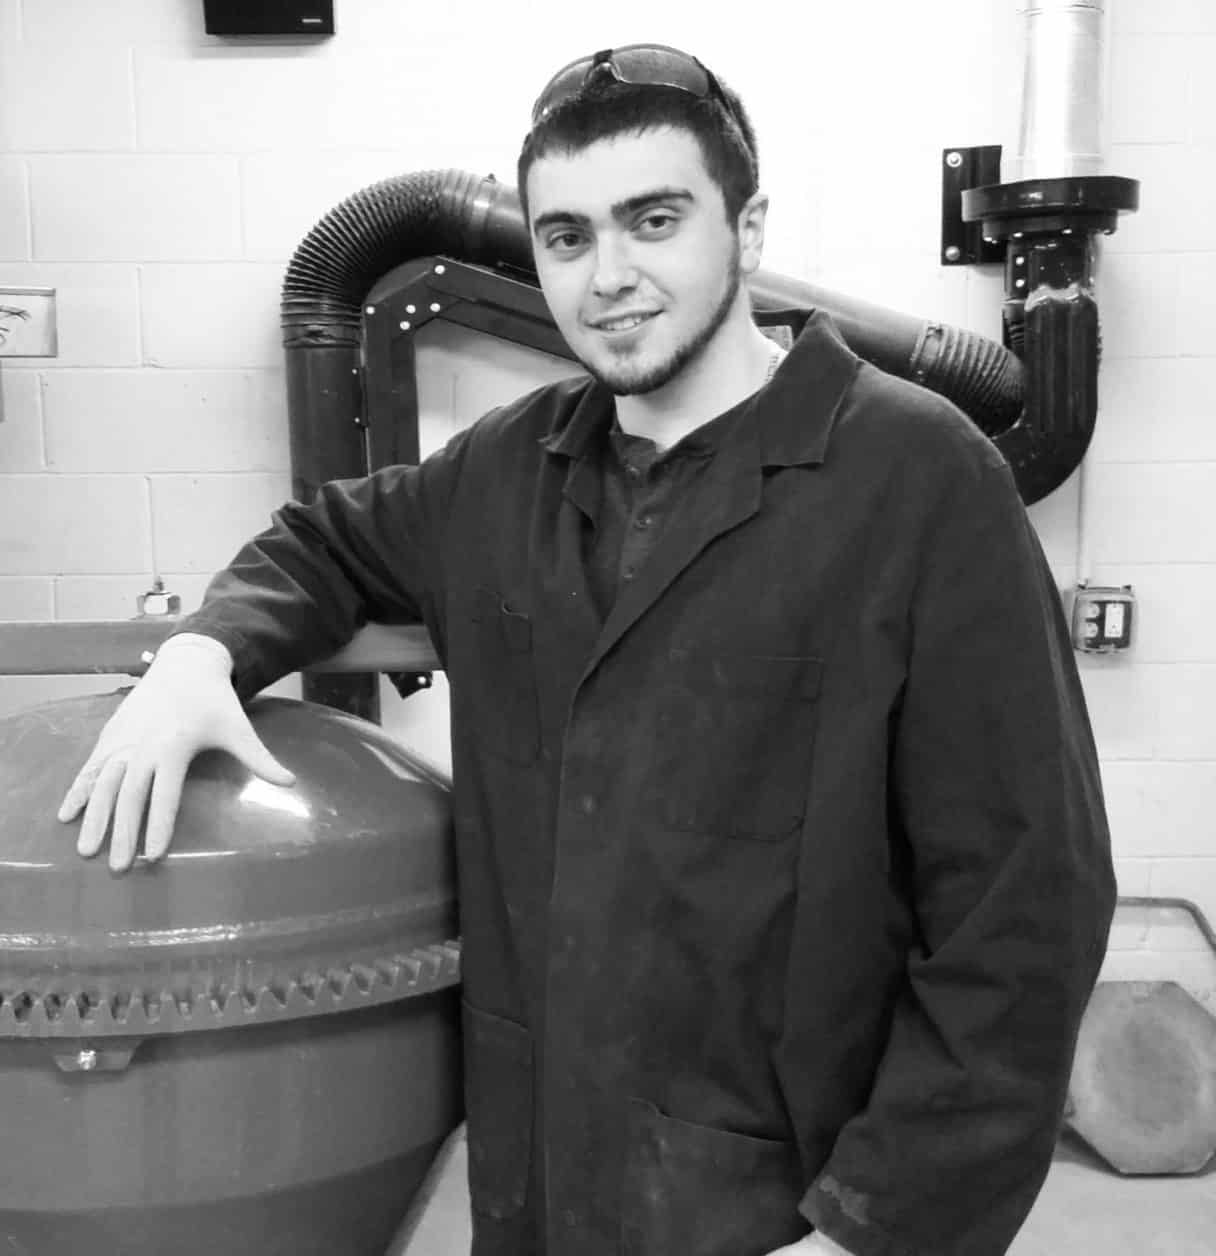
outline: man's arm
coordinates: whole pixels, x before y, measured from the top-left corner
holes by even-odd
[[[432,622],[441,583],[438,560],[447,496],[461,460],[464,443],[460,436],[420,467],[392,466],[365,478],[324,483],[310,505],[290,501],[274,514],[272,527],[250,541],[210,583],[200,610],[183,619],[177,631],[205,634],[224,644],[234,658],[233,685],[246,699],[281,677],[338,651],[366,623]]]
[[[893,715],[890,751],[891,840],[907,854],[921,945],[911,954],[868,1106],[844,1126],[827,1164],[804,1197],[801,1209],[812,1223],[856,1256],[995,1256],[1006,1250],[1043,1184],[1057,1137],[1079,1024],[1102,960],[1115,892],[1096,754],[1072,650],[1053,581],[1007,468],[992,466],[960,475],[931,530],[910,612],[911,644],[902,701]]]
[[[365,479],[324,484],[312,504],[287,503],[274,517],[273,526],[248,543],[212,581],[199,611],[183,620],[132,693],[111,717],[60,806],[58,818],[66,823],[85,813],[76,847],[85,857],[97,854],[110,836],[110,868],[122,872],[134,862],[144,827],[143,851],[153,861],[167,852],[189,763],[202,749],[224,749],[271,783],[290,786],[294,779],[257,738],[240,704],[277,678],[341,648],[364,622],[432,621],[439,583],[437,553],[446,498],[465,443],[458,437],[420,468],[392,467]]]

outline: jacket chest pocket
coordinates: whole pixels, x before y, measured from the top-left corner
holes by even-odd
[[[532,763],[540,751],[540,726],[530,617],[511,606],[502,596],[486,588],[479,588],[461,610],[465,640],[456,704],[474,737],[487,749],[517,763]]]
[[[675,650],[658,714],[652,802],[669,828],[756,840],[778,840],[796,831],[803,819],[813,760],[822,660],[806,656],[705,655]]]

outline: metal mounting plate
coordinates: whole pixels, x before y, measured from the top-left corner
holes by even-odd
[[[1004,259],[1005,249],[999,244],[985,243],[981,226],[967,222],[962,213],[962,198],[966,190],[988,183],[1000,182],[1001,145],[966,148],[955,147],[942,150],[941,172],[942,176],[941,265],[952,266],[982,264],[1000,264]]]

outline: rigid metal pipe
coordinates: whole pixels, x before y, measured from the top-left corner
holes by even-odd
[[[1101,174],[1105,167],[1105,137],[1107,66],[1107,0],[1027,0],[1019,10],[1024,20],[1022,100],[1017,151],[1003,162],[1002,182]]]
[[[1190,914],[1211,950],[1216,954],[1216,931],[1202,910],[1194,901],[1181,897],[1131,896],[1119,896],[1116,904],[1121,907],[1183,910]]]
[[[173,617],[150,616],[131,620],[105,621],[0,622],[0,675],[76,675],[109,674],[139,676],[146,671],[152,655],[178,624]],[[349,644],[335,655],[310,667],[320,673],[430,672],[441,667],[426,629],[420,625],[400,626],[369,624],[359,631]]]

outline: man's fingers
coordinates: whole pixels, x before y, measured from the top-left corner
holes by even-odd
[[[136,757],[129,762],[118,792],[110,842],[109,864],[113,871],[125,871],[133,864],[137,852],[144,814],[154,770],[152,762],[146,758]]]
[[[101,758],[91,757],[80,770],[62,800],[57,817],[62,822],[69,822],[74,819],[89,799],[104,762]]]
[[[296,776],[279,762],[256,736],[250,726],[243,734],[232,752],[241,762],[258,776],[272,784],[286,787],[295,784]]]
[[[144,856],[150,861],[158,860],[164,856],[170,846],[188,764],[179,760],[171,760],[161,765],[153,778],[151,796],[147,816]]]
[[[101,766],[92,786],[77,843],[77,851],[83,856],[90,857],[96,854],[104,844],[114,806],[115,798],[126,771],[127,763],[125,756],[116,754],[109,757]]]

